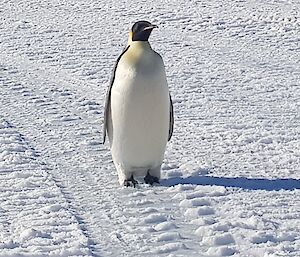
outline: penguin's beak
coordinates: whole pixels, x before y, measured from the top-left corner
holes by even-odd
[[[151,25],[144,28],[143,31],[150,30],[155,29],[153,28],[158,28],[158,26],[153,24],[151,24]]]

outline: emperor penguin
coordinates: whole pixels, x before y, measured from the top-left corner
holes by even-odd
[[[108,134],[112,158],[118,174],[120,184],[126,186],[131,186],[135,187],[138,182],[135,178],[140,177],[144,178],[145,183],[152,185],[159,182],[161,174],[161,168],[167,143],[171,138],[173,131],[174,120],[173,115],[173,106],[167,82],[164,64],[161,56],[152,49],[148,40],[152,30],[159,27],[147,21],[138,21],[133,25],[129,34],[129,40],[127,46],[118,58],[115,65],[106,97],[104,116],[103,143],[105,143],[106,133]]]

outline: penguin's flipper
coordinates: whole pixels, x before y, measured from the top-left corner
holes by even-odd
[[[173,108],[173,104],[172,100],[171,95],[169,95],[170,97],[170,114],[169,127],[169,131],[168,140],[169,142],[171,138],[173,133],[174,123],[174,117]]]
[[[112,87],[115,79],[115,75],[117,67],[118,64],[120,60],[124,53],[128,50],[130,46],[128,45],[123,51],[119,57],[118,58],[114,66],[112,75],[110,80],[110,84],[107,91],[106,96],[105,107],[104,114],[103,131],[103,144],[105,143],[106,137],[106,133],[108,130],[108,124],[110,104],[111,94]]]

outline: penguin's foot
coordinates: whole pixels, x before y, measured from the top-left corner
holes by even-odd
[[[157,177],[155,177],[149,174],[151,173],[147,172],[147,174],[144,179],[145,183],[148,184],[153,185],[154,183],[158,183],[159,185],[159,178]]]
[[[132,187],[133,185],[134,189],[138,183],[134,178],[133,175],[128,179],[125,179],[124,182],[124,186],[128,187]]]

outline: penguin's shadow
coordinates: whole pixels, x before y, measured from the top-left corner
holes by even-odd
[[[222,177],[203,175],[196,176],[192,176],[184,178],[182,177],[175,177],[161,180],[160,183],[163,186],[169,187],[181,184],[200,185],[220,186],[229,187],[234,187],[249,190],[264,190],[268,191],[289,190],[300,189],[300,179],[279,178],[277,179],[258,178],[236,177]]]

